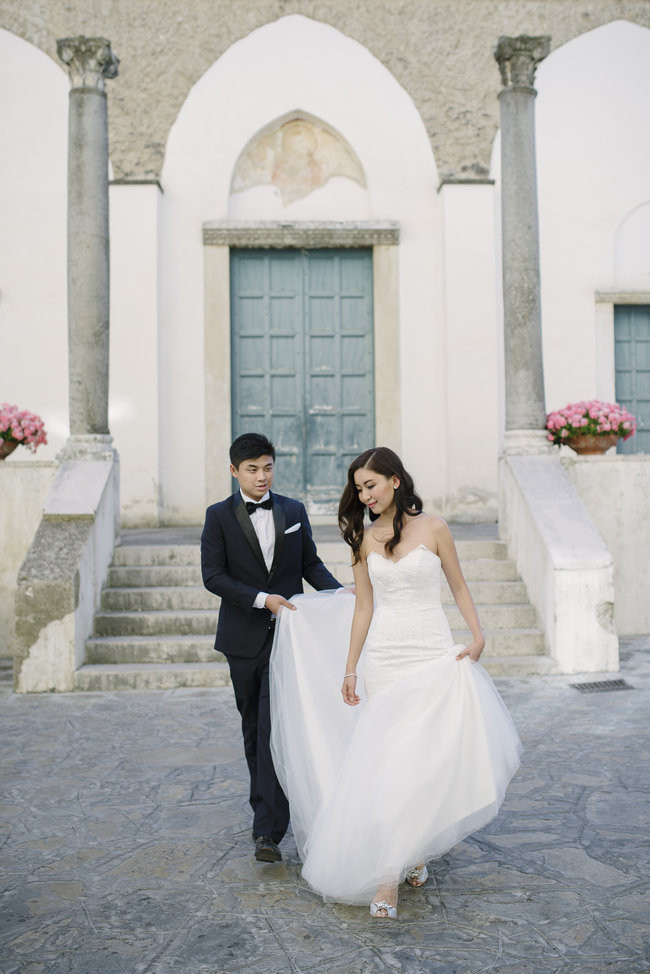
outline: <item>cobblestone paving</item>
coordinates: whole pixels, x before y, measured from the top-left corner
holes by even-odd
[[[499,818],[434,864],[431,878],[423,890],[403,889],[397,922],[372,920],[365,909],[323,903],[302,881],[292,838],[283,841],[284,862],[270,866],[253,861],[244,763],[231,689],[24,696],[1,694],[3,797],[1,811],[3,895],[0,922],[0,971],[4,974],[200,974],[288,974],[372,974],[379,972],[465,974],[494,971],[522,974],[558,971],[640,973],[650,971],[647,924],[650,911],[647,859],[648,785],[647,717],[650,712],[650,638],[626,640],[621,674],[635,690],[582,695],[568,685],[578,678],[534,677],[496,681],[519,727],[526,751]]]

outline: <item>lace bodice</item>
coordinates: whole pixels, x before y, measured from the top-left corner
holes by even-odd
[[[422,543],[394,562],[386,558],[376,551],[369,552],[367,564],[374,595],[374,611],[362,655],[365,668],[365,682],[369,695],[389,686],[403,675],[407,668],[420,666],[425,662],[450,651],[453,646],[452,634],[441,602],[440,582],[441,578],[441,563],[439,557]]]
[[[375,606],[394,610],[405,609],[437,607],[441,604],[440,592],[441,564],[439,556],[421,543],[397,560],[388,559],[374,550],[369,553],[367,562],[369,574],[373,587]]]

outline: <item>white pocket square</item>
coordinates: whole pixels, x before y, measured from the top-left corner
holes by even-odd
[[[299,522],[290,527],[290,528],[286,529],[285,534],[285,535],[293,533],[298,530],[301,526],[301,522]]]

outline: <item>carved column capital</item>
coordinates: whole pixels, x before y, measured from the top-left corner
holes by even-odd
[[[107,39],[99,37],[89,38],[82,36],[66,38],[57,40],[57,52],[60,59],[68,66],[72,88],[91,88],[104,92],[104,79],[111,79],[117,77],[119,61],[112,52],[110,43]]]
[[[504,88],[528,87],[533,89],[536,65],[540,62],[549,54],[551,37],[547,35],[536,37],[521,35],[517,37],[500,36],[494,55],[498,63]]]

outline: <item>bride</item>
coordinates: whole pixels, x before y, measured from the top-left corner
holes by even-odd
[[[277,772],[290,803],[292,825],[306,881],[326,899],[353,904],[369,903],[373,917],[396,918],[399,882],[421,887],[427,880],[427,864],[497,815],[509,781],[518,768],[521,748],[516,729],[487,672],[477,663],[485,644],[477,613],[461,569],[452,537],[444,519],[422,512],[422,503],[397,454],[385,447],[367,450],[351,463],[339,508],[339,525],[352,553],[355,595],[346,590],[293,597],[298,611],[281,613],[272,656],[271,675],[272,752]],[[454,646],[440,597],[441,569],[472,636],[469,646]],[[372,524],[363,527],[366,508]]]

